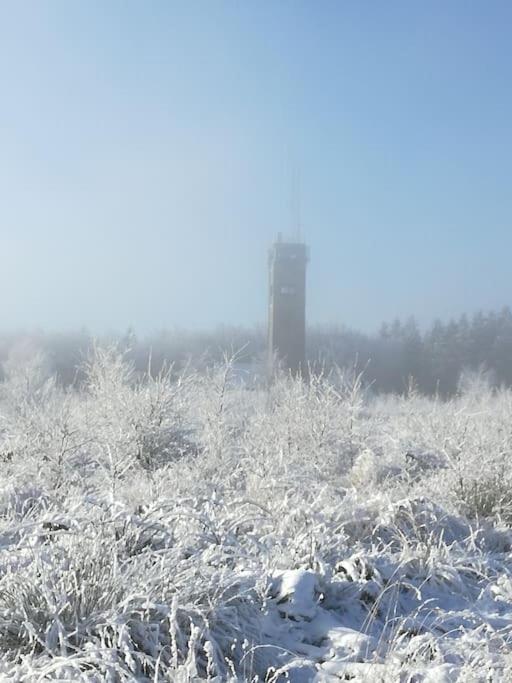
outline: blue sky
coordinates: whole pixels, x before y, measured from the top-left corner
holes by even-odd
[[[290,182],[293,167],[300,171],[303,234],[311,249],[307,313],[311,322],[337,323],[367,330],[377,329],[382,321],[413,314],[422,322],[512,303],[512,87],[512,3],[462,0],[420,2],[243,0],[163,1],[7,0],[0,4],[0,276],[1,328],[68,329],[85,325],[93,331],[123,330],[130,324],[143,333],[166,327],[207,328],[221,323],[246,325],[266,320],[266,251],[277,231],[291,231]]]

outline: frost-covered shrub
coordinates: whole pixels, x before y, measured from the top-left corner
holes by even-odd
[[[512,393],[468,380],[451,401],[428,399],[412,391],[406,396],[371,397],[360,377],[351,372],[312,376],[308,382],[282,375],[267,389],[236,382],[236,356],[200,372],[137,373],[119,348],[96,346],[81,371],[82,389],[65,390],[49,377],[44,359],[24,355],[8,364],[0,390],[0,456],[3,478],[0,493],[0,677],[4,680],[150,681],[161,680],[261,681],[398,680],[479,680],[508,681],[512,649],[511,514]]]
[[[153,472],[174,460],[187,456],[193,456],[196,451],[192,427],[184,418],[187,411],[186,396],[186,387],[192,378],[184,376],[174,377],[171,368],[154,377],[150,371],[142,376],[136,375],[132,364],[127,361],[123,352],[114,346],[107,348],[96,347],[86,365],[85,374],[86,405],[84,411],[87,422],[87,432],[92,435],[91,450],[97,463],[105,474],[109,482],[112,499],[116,498],[116,487],[119,482],[140,468]]]

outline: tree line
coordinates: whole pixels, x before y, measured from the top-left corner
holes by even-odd
[[[496,386],[512,386],[512,313],[508,307],[500,311],[480,312],[444,322],[437,320],[425,330],[420,329],[414,318],[383,324],[377,334],[366,334],[340,326],[315,326],[308,330],[307,347],[308,361],[313,369],[328,371],[336,366],[351,367],[364,374],[365,381],[377,392],[405,393],[413,386],[421,393],[446,397],[456,393],[462,378],[469,373],[485,373],[487,380]],[[201,369],[237,351],[240,362],[264,372],[266,353],[266,330],[262,326],[252,328],[222,327],[209,331],[164,330],[141,339],[131,330],[99,341],[120,344],[137,370],[159,372],[164,365],[174,364],[179,369],[188,364]],[[96,341],[85,329],[79,332],[57,333],[0,334],[0,363],[18,362],[40,351],[53,372],[64,386],[79,385],[81,378],[81,365]]]

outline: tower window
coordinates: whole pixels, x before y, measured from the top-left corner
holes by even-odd
[[[281,294],[290,295],[292,295],[296,293],[295,287],[291,286],[282,286],[280,289]]]

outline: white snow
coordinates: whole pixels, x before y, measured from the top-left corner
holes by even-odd
[[[512,681],[512,478],[509,465],[512,448],[512,392],[480,389],[444,403],[416,396],[371,398],[349,376],[311,381],[309,385],[283,378],[266,393],[231,385],[225,368],[174,378],[138,381],[114,350],[99,350],[89,370],[89,385],[81,392],[64,392],[36,368],[14,371],[0,387],[0,454],[3,476],[0,497],[0,680],[153,681],[161,680],[262,681]]]

